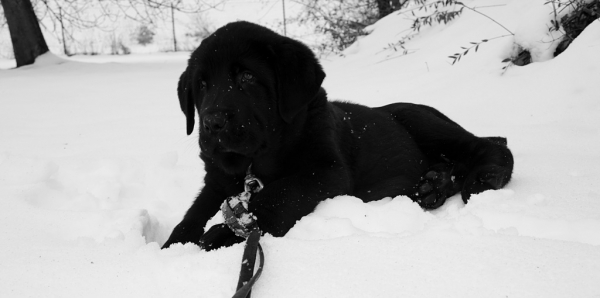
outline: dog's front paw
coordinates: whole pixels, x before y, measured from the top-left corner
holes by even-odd
[[[186,221],[181,221],[174,229],[168,240],[163,244],[162,249],[165,249],[176,243],[192,243],[197,244],[202,235],[204,231],[203,228],[196,224]]]
[[[440,207],[445,201],[449,197],[458,192],[458,187],[453,174],[452,165],[444,163],[445,164],[439,164],[432,167],[425,173],[418,184],[416,193],[412,199],[418,203],[423,209],[434,209]]]
[[[244,238],[236,236],[226,224],[218,224],[211,227],[200,239],[199,243],[199,247],[207,251],[223,247],[227,247],[240,242],[244,241]]]

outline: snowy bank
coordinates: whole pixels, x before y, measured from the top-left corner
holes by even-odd
[[[515,158],[515,174],[506,189],[476,194],[466,206],[455,196],[437,211],[425,212],[406,197],[386,198],[369,204],[347,195],[327,200],[282,238],[262,237],[266,258],[264,273],[252,292],[255,297],[600,297],[600,117],[600,54],[600,22],[593,22],[562,55],[550,60],[539,41],[549,37],[539,23],[547,16],[544,0],[495,2],[506,6],[487,8],[485,12],[515,32],[515,36],[491,40],[453,66],[447,57],[471,42],[502,35],[502,28],[478,14],[468,11],[447,25],[425,28],[405,45],[414,51],[407,55],[383,49],[411,25],[404,15],[392,14],[373,26],[372,32],[347,51],[345,58],[332,58],[323,62],[327,75],[324,85],[331,98],[339,98],[374,106],[400,100],[434,106],[478,136],[506,135]],[[159,250],[172,228],[180,219],[202,184],[203,173],[195,133],[188,137],[174,90],[188,54],[172,54],[165,58],[149,55],[124,57],[125,61],[93,63],[46,57],[31,67],[0,71],[0,219],[3,244],[0,248],[0,297],[230,297],[234,291],[243,245],[207,252],[189,244]],[[539,61],[524,67],[513,66],[503,73],[501,61],[511,55],[516,42],[539,50]],[[471,7],[489,5],[489,1],[466,1]]]

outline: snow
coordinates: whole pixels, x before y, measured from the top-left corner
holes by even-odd
[[[559,56],[550,60],[553,44],[545,26],[551,18],[542,0],[464,1],[469,7],[506,4],[481,10],[516,34],[487,42],[452,66],[448,56],[475,41],[507,34],[500,26],[467,9],[461,17],[445,26],[426,27],[405,45],[414,51],[407,55],[382,48],[400,39],[410,25],[405,15],[392,14],[371,27],[372,33],[347,50],[345,57],[330,57],[323,61],[327,76],[324,85],[331,98],[339,98],[374,106],[402,100],[434,106],[478,136],[505,136],[516,159],[513,179],[505,189],[475,195],[466,206],[456,195],[437,211],[425,212],[404,196],[368,203],[344,195],[322,202],[314,213],[304,218],[283,238],[265,236],[260,240],[266,256],[264,272],[253,291],[253,297],[600,297],[600,125],[600,55],[600,22],[594,22]],[[40,58],[35,65],[13,70],[0,70],[0,233],[0,297],[232,297],[242,258],[243,244],[206,253],[192,244],[175,245],[165,251],[159,248],[190,205],[202,183],[203,172],[195,134],[185,136],[185,121],[176,99],[176,84],[189,53],[61,58],[50,54]],[[514,53],[515,43],[536,53],[533,65],[513,66],[503,73],[501,61]]]

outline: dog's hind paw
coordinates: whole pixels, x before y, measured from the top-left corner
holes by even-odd
[[[434,209],[440,207],[445,201],[449,197],[458,192],[458,186],[453,175],[452,165],[444,163],[445,164],[439,164],[432,167],[425,173],[417,185],[416,192],[412,199],[425,209]]]
[[[502,188],[507,184],[511,177],[512,170],[505,167],[494,165],[489,165],[478,168],[466,178],[462,191],[462,198],[465,203],[467,203],[472,194],[477,194],[487,190],[493,190]]]

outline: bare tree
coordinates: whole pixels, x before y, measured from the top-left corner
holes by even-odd
[[[11,37],[15,59],[18,67],[34,63],[37,57],[49,51],[48,47],[41,31],[38,20],[35,14],[30,0],[3,0],[1,1]]]
[[[92,28],[110,32],[115,30],[114,24],[120,19],[128,19],[139,23],[143,26],[156,27],[156,23],[161,21],[170,24],[173,38],[173,50],[178,50],[175,28],[175,13],[197,14],[220,6],[226,0],[97,0],[33,0],[40,19],[49,20],[52,27],[48,29],[56,34],[62,41],[66,54],[68,54],[68,40],[75,41],[73,34],[74,31]]]
[[[14,55],[17,60],[17,67],[33,63],[36,57],[48,51],[48,47],[41,32],[40,25],[49,31],[54,33],[62,43],[65,54],[70,54],[69,43],[76,42],[74,31],[92,28],[108,31],[114,31],[114,24],[120,19],[130,19],[145,24],[153,24],[160,20],[170,22],[172,27],[174,48],[177,51],[177,41],[175,35],[175,12],[190,13],[197,13],[212,9],[224,3],[227,0],[0,0],[4,9],[0,13],[5,16],[10,33],[13,46]]]
[[[41,26],[48,31],[54,33],[63,45],[63,50],[66,55],[70,54],[69,46],[70,42],[76,40],[73,35],[74,31],[92,28],[109,31],[112,29],[110,25],[111,16],[98,9],[95,1],[75,0],[32,0],[35,12],[39,19],[46,22],[41,22]],[[44,26],[46,23],[48,27]]]
[[[173,50],[177,52],[178,48],[175,27],[175,12],[191,14],[198,14],[218,7],[225,3],[226,0],[137,0],[128,0],[126,3],[121,0],[106,0],[100,2],[105,12],[116,8],[118,13],[127,18],[134,20],[143,24],[154,24],[157,20],[167,21],[171,23],[173,42]]]

